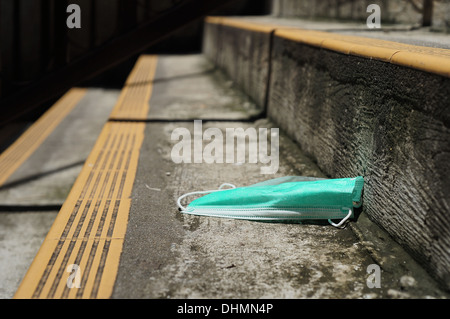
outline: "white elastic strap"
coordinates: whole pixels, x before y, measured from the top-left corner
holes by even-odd
[[[345,218],[343,219],[338,223],[337,224],[332,222],[331,219],[328,219],[329,223],[334,226],[338,228],[339,228],[350,218],[352,214],[352,210],[350,209],[349,208],[349,212]]]
[[[178,207],[183,211],[187,210],[186,209],[185,207],[181,205],[181,200],[186,197],[193,195],[200,194],[206,194],[220,191],[229,190],[227,189],[222,189],[223,187],[228,186],[232,188],[236,188],[236,186],[232,184],[226,183],[224,183],[216,190],[198,191],[187,193],[183,195],[178,198],[177,203]]]

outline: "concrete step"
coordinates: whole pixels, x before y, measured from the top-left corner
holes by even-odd
[[[448,294],[440,289],[436,282],[398,245],[363,215],[356,222],[345,229],[337,229],[328,224],[318,223],[292,224],[268,223],[187,215],[180,213],[175,204],[178,197],[185,193],[198,190],[216,189],[225,182],[246,186],[272,178],[291,175],[302,176],[325,177],[318,167],[282,132],[280,136],[280,158],[279,169],[274,175],[260,175],[262,163],[206,164],[174,163],[170,153],[175,143],[171,140],[171,133],[178,128],[186,128],[194,136],[194,122],[150,123],[146,125],[144,139],[133,189],[128,226],[112,298],[168,298],[172,299],[211,298],[251,298],[448,298]],[[231,128],[273,128],[273,123],[264,119],[254,122],[218,122],[210,121],[203,123],[203,130],[211,128],[224,132]],[[379,265],[381,269],[381,289],[371,289],[367,284],[368,275],[367,270],[370,265]]]
[[[304,153],[312,159],[328,177],[365,176],[363,213],[385,230],[413,256],[446,289],[450,289],[450,204],[448,194],[450,190],[449,167],[450,155],[450,37],[446,35],[425,36],[424,32],[368,32],[363,25],[316,22],[298,19],[282,19],[271,17],[211,17],[206,20],[204,36],[204,54],[227,73],[267,114],[268,118],[298,144]]]
[[[229,163],[177,163],[172,154],[176,142],[172,135],[177,128],[185,129],[194,138],[201,138],[207,128],[225,133],[226,129],[277,128],[272,121],[262,116],[257,121],[254,116],[255,109],[244,94],[223,74],[203,74],[198,66],[207,65],[206,57],[197,54],[182,56],[142,56],[138,61],[61,209],[15,295],[16,298],[426,298],[449,298],[448,294],[398,245],[363,214],[344,229],[338,229],[326,223],[316,222],[300,224],[268,223],[186,215],[179,212],[176,202],[179,195],[196,190],[214,189],[224,182],[244,186],[273,178],[290,175],[316,177],[327,177],[282,130],[275,136],[279,138],[279,160],[275,174],[263,175],[260,169],[268,163],[249,163],[247,149],[245,161]],[[80,288],[69,288],[67,267],[72,264],[80,266]],[[370,287],[368,269],[379,266],[381,288]],[[198,88],[182,80],[193,75],[200,84]],[[195,129],[194,119],[201,119],[201,130]],[[165,108],[173,108],[173,113],[165,113]],[[191,154],[193,159],[200,154],[195,151]],[[213,111],[200,113],[198,108]],[[180,104],[183,112],[177,112]],[[202,141],[203,147],[209,142]]]
[[[119,95],[120,90],[93,88],[72,88],[37,121],[24,132],[0,157],[2,172],[0,190],[0,298],[4,299],[13,297],[58,213],[94,144]]]

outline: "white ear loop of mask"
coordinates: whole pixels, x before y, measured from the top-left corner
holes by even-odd
[[[187,193],[179,197],[177,201],[177,204],[181,211],[185,211],[186,209],[185,207],[181,205],[181,200],[186,197],[193,195],[200,194],[206,194],[215,192],[229,190],[227,189],[223,189],[223,187],[228,186],[232,188],[230,189],[236,188],[236,186],[232,184],[228,183],[224,183],[216,190],[198,191]]]
[[[351,217],[352,213],[352,209],[349,209],[349,212],[345,218],[344,218],[338,223],[337,224],[332,222],[331,219],[328,219],[328,222],[335,227],[340,228],[341,228],[342,225]]]

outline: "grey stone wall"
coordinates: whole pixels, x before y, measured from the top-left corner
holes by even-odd
[[[203,52],[210,60],[226,72],[230,77],[239,86],[252,98],[259,107],[263,108],[265,104],[268,82],[270,42],[270,33],[250,31],[217,24],[207,24],[204,31]]]

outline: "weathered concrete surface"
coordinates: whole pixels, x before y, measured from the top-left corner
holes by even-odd
[[[90,88],[86,94],[77,105],[43,143],[28,159],[6,182],[0,189],[0,298],[12,298],[41,245],[55,218],[91,150],[119,95],[119,91]]]
[[[151,104],[148,116],[149,120],[174,120],[213,119],[246,120],[259,116],[261,111],[251,99],[240,90],[236,88],[236,84],[214,65],[200,54],[193,54],[189,55],[158,55],[158,62],[153,84]]]
[[[0,299],[9,299],[13,297],[16,291],[35,256],[40,247],[58,212],[56,209],[52,211],[41,211],[25,212],[21,211],[11,212],[0,211]]]
[[[276,175],[260,175],[261,164],[244,163],[240,164],[175,164],[171,158],[171,150],[174,144],[171,140],[172,131],[181,126],[193,130],[193,122],[181,123],[152,123],[147,125],[146,136],[141,152],[136,180],[134,185],[129,222],[113,298],[428,298],[447,298],[446,294],[438,289],[436,283],[398,246],[387,235],[368,220],[360,225],[359,220],[351,224],[358,225],[357,237],[350,227],[338,230],[327,223],[292,224],[266,223],[185,215],[179,212],[176,203],[177,198],[184,193],[196,190],[215,189],[223,182],[246,185],[281,176],[292,175],[324,177],[316,165],[305,156],[283,133],[280,137],[280,168]],[[229,122],[203,122],[203,129],[214,127],[223,131],[227,128],[272,127],[270,122],[262,120],[255,123]],[[375,263],[382,267],[380,289],[370,289],[367,285],[367,266]],[[383,242],[384,246],[373,241],[374,229],[378,231],[375,238]]]
[[[364,58],[347,56],[274,37],[271,65],[261,63],[260,68],[271,69],[268,105],[268,116],[302,147],[305,153],[312,157],[326,174],[333,177],[353,175],[362,175],[367,179],[364,211],[411,252],[416,259],[446,287],[450,290],[450,241],[448,193],[450,189],[450,182],[448,178],[450,139],[450,102],[449,79],[426,73]],[[427,46],[448,47],[449,36],[443,42],[440,36],[422,41]],[[415,36],[401,36],[404,42],[417,44],[425,37],[422,32]],[[267,17],[259,18],[251,17],[251,21],[277,23],[276,19]],[[211,36],[218,31],[216,37],[221,38],[224,32],[214,26],[205,35]],[[259,33],[235,28],[235,33],[242,32],[259,40]],[[288,26],[306,26],[306,21],[283,22]],[[320,30],[326,30],[327,23],[313,24]],[[337,33],[346,33],[350,31],[333,27]],[[376,35],[389,40],[390,34]],[[352,34],[366,34],[353,29]],[[242,43],[231,42],[230,44],[239,47]]]
[[[203,54],[211,60],[216,65],[223,69],[231,79],[237,83],[249,97],[251,97],[262,110],[265,104],[269,71],[270,33],[260,32],[252,32],[247,30],[234,28],[226,26],[214,24],[206,24],[203,42]]]

